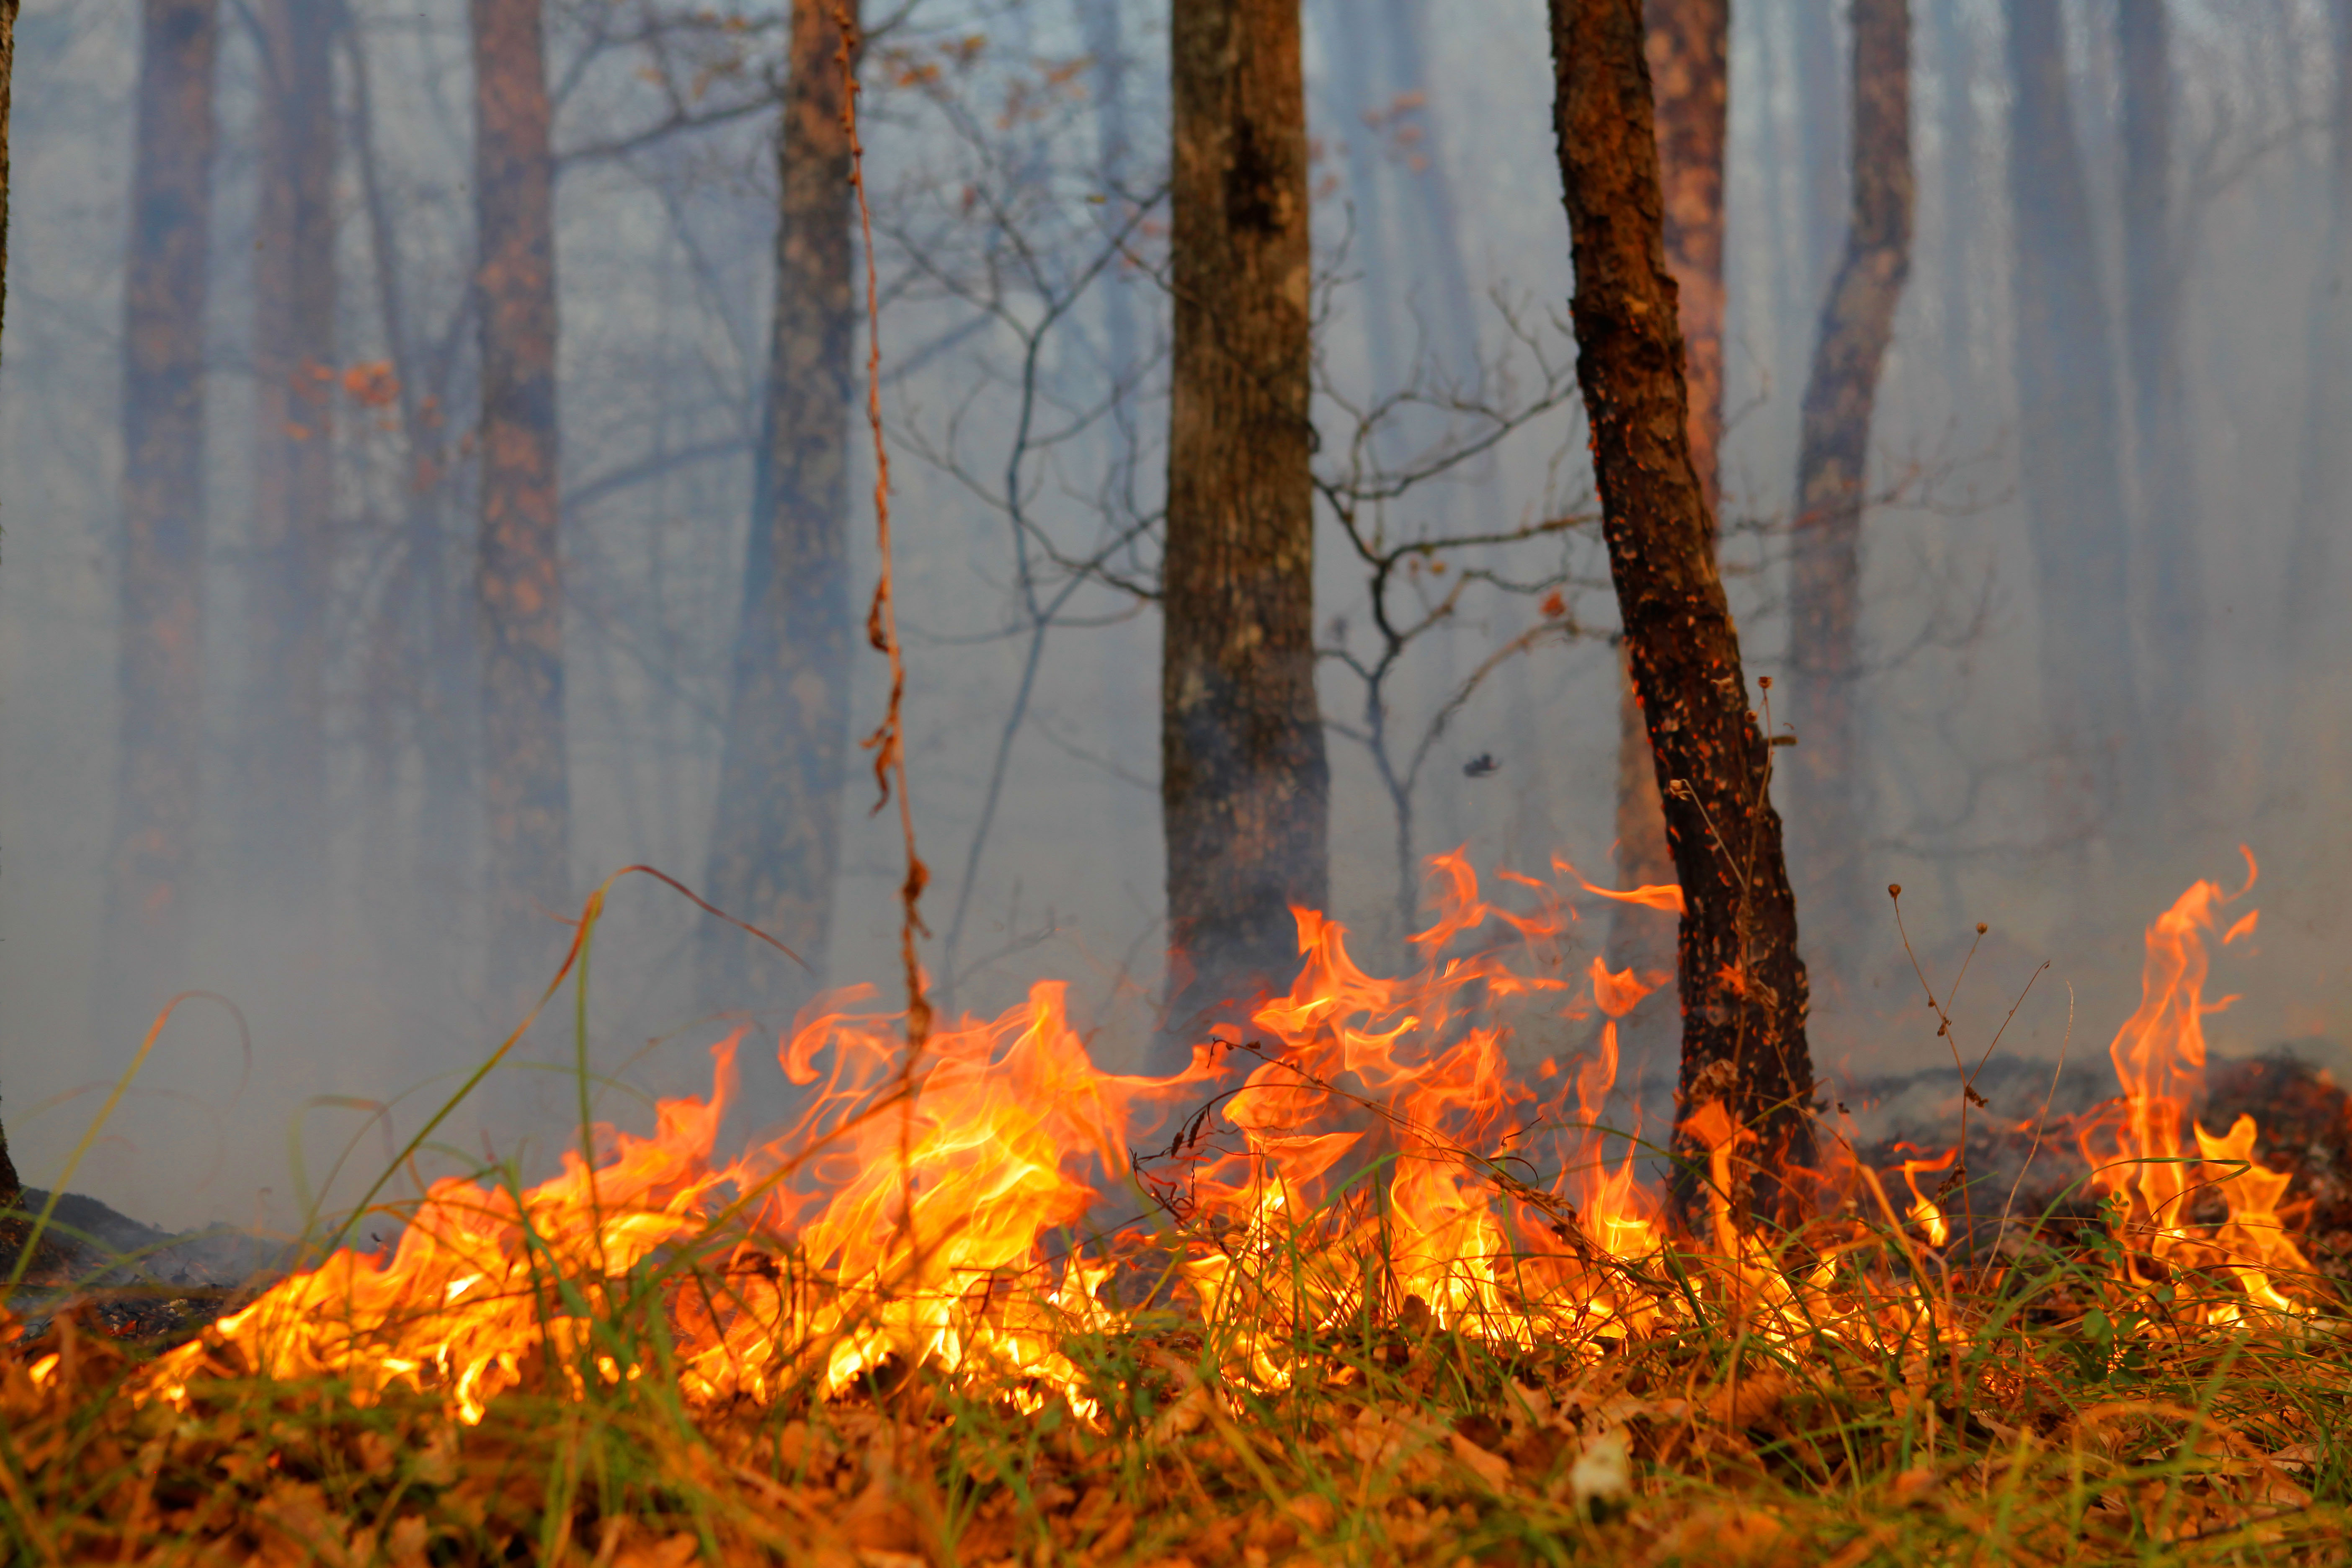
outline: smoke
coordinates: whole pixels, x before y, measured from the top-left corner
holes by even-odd
[[[250,556],[255,61],[251,39],[225,21],[210,320],[209,749],[187,973],[109,1001],[97,985],[113,766],[123,242],[137,8],[34,0],[19,26],[5,373],[0,373],[0,1112],[26,1181],[47,1185],[173,984],[199,985],[243,1016],[184,1005],[72,1184],[157,1224],[282,1227],[346,1201],[520,1020],[485,972],[478,810],[429,754],[435,673],[466,669],[468,142],[464,7],[357,6],[385,195],[399,217],[399,295],[425,346],[459,344],[435,392],[451,434],[434,518],[445,558],[425,588],[405,455],[383,410],[347,410],[339,444],[328,675],[333,834],[325,904],[290,911],[237,861],[236,713],[253,641]],[[2130,563],[2135,646],[2109,650],[2164,710],[2193,701],[2192,758],[2158,757],[2160,809],[2131,825],[2076,810],[2072,737],[2052,733],[2039,665],[2044,584],[2021,500],[2002,10],[1986,0],[1914,0],[1919,235],[1880,396],[1865,521],[1867,821],[1872,881],[1902,883],[1913,952],[1943,1001],[1979,920],[1990,931],[1955,1004],[1981,1039],[2045,959],[2003,1056],[2092,1059],[2130,1005],[2146,922],[2199,876],[2232,878],[2242,840],[2263,862],[2258,939],[2233,948],[2222,987],[2247,998],[2211,1027],[2221,1050],[2352,1034],[2339,980],[2345,635],[2324,613],[2289,658],[2281,620],[2307,431],[2334,296],[2326,131],[2336,90],[2326,17],[2296,4],[2258,19],[2180,9],[2176,46],[2175,208],[2181,228],[2194,560],[2209,616],[2184,671],[2173,630],[2147,624],[2157,562]],[[1150,195],[1165,157],[1164,19],[1134,5],[938,5],[867,60],[919,834],[941,880],[926,907],[942,923],[977,866],[953,961],[934,976],[961,1009],[991,1013],[1037,976],[1073,981],[1108,1065],[1139,1060],[1156,1024],[1166,941],[1157,788],[1159,627],[1145,583],[1163,479],[1165,303],[1150,274],[1165,226],[1149,210],[1098,276],[1073,260]],[[567,163],[558,188],[567,721],[575,895],[641,861],[693,883],[706,861],[758,426],[774,196],[771,116]],[[1570,287],[1538,5],[1307,5],[1318,267],[1324,274],[1318,426],[1327,474],[1386,394],[1468,389],[1498,410],[1533,402]],[[1613,619],[1589,531],[1456,558],[1401,587],[1402,607],[1441,603],[1465,568],[1546,593],[1482,584],[1397,665],[1382,711],[1407,755],[1445,717],[1411,793],[1414,852],[1543,874],[1552,855],[1607,865],[1616,779]],[[1829,52],[1796,7],[1735,6],[1724,472],[1727,573],[1751,677],[1787,667],[1780,531],[1795,468],[1797,409],[1843,206],[1843,41]],[[688,1092],[707,1075],[703,1047],[739,1019],[695,994],[692,907],[643,879],[614,892],[596,931],[583,1045],[603,1115],[640,1120],[646,1094]],[[1579,416],[1570,405],[1364,514],[1389,540],[1492,532],[1574,512],[1587,489]],[[435,1133],[432,1171],[497,1150],[542,1168],[573,1135],[576,1060],[569,990],[514,1060]],[[1396,959],[1398,798],[1360,737],[1330,735],[1333,910],[1369,963]],[[1825,1072],[1906,1075],[1947,1059],[1888,908],[1849,984],[1821,998],[1814,1051]],[[839,801],[840,881],[827,984],[894,976],[900,864],[861,773]],[[2108,12],[2066,37],[2096,252],[2072,264],[2095,276],[2120,322],[2124,242]],[[638,57],[552,27],[560,148],[604,147],[667,112]],[[339,63],[340,370],[393,359]],[[1371,648],[1362,562],[1324,516],[1318,617],[1332,647]],[[784,1028],[818,982],[727,1001],[758,1031],[746,1045],[745,1126],[787,1109],[782,1078],[753,1047]],[[780,39],[774,7],[747,6],[741,70],[711,76],[711,102],[749,90]],[[1370,446],[1392,468],[1449,438],[1458,417],[1419,406]],[[1326,718],[1360,732],[1366,689],[1340,659],[1322,673]],[[1024,374],[1043,390],[1009,517],[1003,483]],[[1033,668],[1030,590],[1093,574],[1053,617]],[[855,675],[853,725],[871,728],[884,698],[878,660]],[[1088,98],[1106,38],[1124,51],[1116,106]],[[1007,236],[1050,240],[1041,282],[1005,262]],[[1505,645],[1548,620],[1595,633],[1544,640],[1480,673]],[[447,615],[395,623],[397,592],[437,595]],[[1628,1061],[1622,1080],[1670,1083],[1673,1063]],[[862,507],[852,581],[872,581]],[[2332,604],[2342,563],[2302,586]],[[1107,188],[1101,149],[1118,147],[1120,184]]]

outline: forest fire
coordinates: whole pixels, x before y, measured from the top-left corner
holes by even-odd
[[[1139,1303],[1174,1298],[1242,1384],[1277,1389],[1317,1369],[1318,1336],[1352,1320],[1408,1321],[1498,1344],[1568,1346],[1587,1358],[1708,1310],[1777,1342],[1825,1334],[1904,1354],[1969,1330],[1903,1227],[1941,1248],[1959,1232],[1919,1175],[1952,1170],[1956,1150],[1901,1165],[1913,1202],[1899,1218],[1878,1175],[1843,1153],[1822,1177],[1816,1217],[1776,1241],[1736,1225],[1728,1200],[1745,1135],[1718,1103],[1687,1109],[1685,1132],[1710,1152],[1706,1220],[1686,1235],[1637,1171],[1638,1142],[1605,1132],[1601,1111],[1619,1073],[1617,1022],[1646,988],[1598,963],[1571,981],[1562,955],[1573,914],[1553,883],[1506,877],[1531,895],[1524,910],[1488,900],[1459,855],[1432,861],[1444,899],[1408,978],[1374,976],[1350,958],[1342,927],[1299,910],[1302,969],[1288,994],[1263,1002],[1244,1037],[1204,1045],[1176,1078],[1122,1077],[1096,1069],[1054,984],[1000,1017],[940,1032],[905,1088],[895,1022],[839,995],[782,1043],[783,1069],[808,1099],[794,1130],[731,1163],[713,1158],[739,1041],[719,1045],[710,1098],[664,1100],[653,1137],[596,1129],[594,1165],[572,1153],[561,1175],[520,1194],[451,1179],[431,1186],[388,1258],[344,1250],[161,1359],[141,1378],[142,1397],[183,1402],[208,1376],[339,1377],[362,1402],[397,1384],[440,1395],[468,1424],[505,1390],[671,1376],[693,1405],[770,1400],[798,1385],[826,1398],[925,1366],[1032,1410],[1058,1398],[1083,1418],[1096,1407],[1071,1342],[1133,1327]],[[2124,1092],[2076,1130],[2122,1246],[2118,1294],[2164,1281],[2211,1326],[2307,1314],[2288,1290],[2311,1272],[2279,1211],[2285,1180],[2254,1163],[2255,1123],[2182,1136],[2203,1068],[2207,941],[2228,896],[2200,880],[2149,929],[2144,999],[2113,1047]],[[1545,1062],[1546,1099],[1511,1067],[1514,1037],[1600,1014],[1594,1048],[1570,1072]],[[658,1349],[612,1333],[620,1305],[654,1293],[675,1341]],[[1055,1247],[1124,1189],[1147,1215],[1081,1247]],[[1253,1062],[1245,1080],[1191,1115],[1153,1155],[1130,1151],[1229,1077],[1228,1060]]]

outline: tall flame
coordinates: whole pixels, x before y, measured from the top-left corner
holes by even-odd
[[[661,1101],[654,1136],[594,1129],[594,1163],[569,1154],[557,1176],[527,1190],[444,1179],[426,1189],[389,1255],[341,1251],[154,1363],[146,1394],[182,1401],[205,1375],[338,1375],[362,1401],[397,1384],[437,1392],[468,1422],[505,1389],[643,1378],[657,1358],[611,1325],[652,1292],[674,1338],[657,1363],[691,1401],[765,1400],[793,1385],[828,1395],[920,1365],[991,1388],[1028,1409],[1057,1398],[1083,1415],[1094,1409],[1072,1341],[1129,1325],[1138,1300],[1175,1299],[1198,1315],[1236,1376],[1277,1388],[1314,1358],[1317,1337],[1360,1315],[1412,1319],[1490,1340],[1601,1348],[1714,1304],[1777,1338],[1829,1331],[1895,1348],[1955,1331],[1916,1270],[1874,1278],[1838,1261],[1875,1246],[1862,1220],[1830,1213],[1783,1252],[1736,1223],[1729,1197],[1753,1141],[1720,1102],[1685,1108],[1685,1132],[1708,1153],[1706,1234],[1676,1237],[1662,1196],[1640,1179],[1633,1136],[1612,1160],[1603,1114],[1621,1071],[1619,1021],[1665,977],[1568,967],[1571,913],[1561,886],[1507,876],[1532,907],[1492,903],[1461,853],[1433,858],[1437,918],[1408,939],[1417,967],[1401,978],[1367,973],[1323,913],[1297,909],[1298,978],[1168,1079],[1108,1074],[1092,1063],[1060,984],[1038,984],[1022,1005],[936,1033],[909,1094],[901,1087],[901,1030],[864,989],[836,994],[805,1015],[778,1051],[804,1109],[788,1133],[727,1163],[713,1158],[739,1039],[716,1047],[711,1096]],[[2126,1097],[2081,1131],[2101,1186],[2120,1204],[2136,1269],[2202,1270],[2236,1287],[2208,1316],[2296,1310],[2279,1277],[2308,1268],[2279,1216],[2285,1179],[2254,1164],[2252,1119],[2185,1146],[2182,1125],[2202,1081],[2206,937],[2228,897],[2200,881],[2150,929],[2144,997],[2113,1049]],[[1515,1041],[1600,1013],[1596,1045],[1545,1100],[1515,1065]],[[1955,1154],[1904,1162],[1911,1224],[1943,1247],[1949,1222],[1917,1176],[1951,1166]],[[1056,1241],[1118,1198],[1143,1215],[1085,1247]],[[1843,1176],[1902,1229],[1876,1176],[1846,1160]],[[2227,1217],[2200,1226],[2188,1211],[2203,1201]],[[1674,1246],[1672,1269],[1645,1264]]]
[[[2241,1116],[2227,1135],[2218,1137],[2195,1124],[2193,1145],[2183,1129],[2203,1090],[2207,1049],[2202,1020],[2234,999],[2203,1000],[2210,960],[2207,940],[2223,909],[2251,889],[2257,871],[2251,851],[2247,851],[2248,886],[2233,896],[2207,879],[2193,883],[2148,930],[2141,1002],[2116,1036],[2110,1051],[2124,1094],[2105,1110],[2085,1119],[2078,1136],[2095,1186],[2117,1205],[2128,1267],[2136,1279],[2150,1269],[2219,1270],[2235,1279],[2253,1304],[2276,1313],[2300,1310],[2276,1286],[2274,1274],[2309,1275],[2312,1267],[2278,1218],[2275,1206],[2290,1179],[2252,1163],[2258,1130],[2252,1117]],[[2218,1200],[2227,1215],[2218,1226],[2200,1224],[2191,1211]],[[2253,910],[2227,929],[2224,944],[2255,930]],[[2235,1317],[2236,1304],[2221,1300],[2209,1310],[2216,1319]]]

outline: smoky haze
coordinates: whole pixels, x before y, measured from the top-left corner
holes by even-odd
[[[2262,861],[2252,939],[2230,948],[2213,990],[2244,998],[2208,1026],[2231,1054],[2295,1041],[2324,1061],[2352,1034],[2343,951],[2351,300],[2335,186],[2343,0],[2169,5],[2168,227],[2185,416],[2168,438],[2137,399],[2122,6],[2140,0],[2047,5],[2082,198],[2073,211],[2020,170],[2011,15],[2033,0],[1914,0],[1916,241],[1877,396],[1864,548],[1859,820],[1872,884],[1900,883],[1908,936],[1941,1001],[1980,921],[1990,932],[1956,1001],[1977,1049],[2046,960],[2000,1049],[2030,1062],[2095,1058],[2130,1010],[2144,928],[2190,879],[2242,878],[2242,842]],[[186,1003],[72,1184],[146,1220],[296,1227],[306,1198],[346,1201],[519,1020],[515,977],[490,973],[479,800],[450,792],[428,752],[472,666],[472,81],[465,5],[355,1],[334,55],[331,575],[324,584],[325,863],[289,881],[249,782],[274,764],[247,717],[261,690],[268,554],[257,538],[256,236],[262,197],[262,59],[236,7],[222,11],[205,323],[206,539],[201,804],[180,973],[109,976],[100,961],[117,757],[124,283],[141,9],[128,0],[27,0],[18,32],[5,372],[0,373],[0,1114],[28,1183],[47,1185],[174,988]],[[1039,977],[1070,981],[1102,1060],[1141,1058],[1165,979],[1157,622],[1148,588],[1165,467],[1168,28],[1163,6],[1118,0],[923,0],[867,51],[865,97],[917,828],[940,992],[958,1009],[993,1012]],[[1582,524],[1433,559],[1391,584],[1392,615],[1455,607],[1382,664],[1361,563],[1331,497],[1358,497],[1355,525],[1383,542],[1509,531],[1594,510],[1565,320],[1571,283],[1553,145],[1544,8],[1533,1],[1306,0],[1309,126],[1315,142],[1319,505],[1334,909],[1369,965],[1403,952],[1399,858],[1463,847],[1480,869],[1546,873],[1555,855],[1605,881],[1615,834],[1616,622],[1597,531]],[[551,4],[569,887],[646,863],[699,887],[710,850],[773,287],[778,6],[659,41],[663,55],[593,3]],[[1799,415],[1822,302],[1845,238],[1847,51],[1842,9],[1811,0],[1743,0],[1733,8],[1727,237],[1723,552],[1750,676],[1790,674],[1785,581]],[[599,1114],[642,1121],[644,1097],[708,1085],[707,1046],[740,1022],[747,1039],[743,1128],[782,1113],[775,1034],[812,984],[765,984],[758,995],[698,994],[706,917],[644,879],[619,884],[598,929],[585,1047],[605,1082]],[[1850,918],[1852,956],[1815,980],[1814,1057],[1828,1076],[1901,1075],[1947,1061],[1888,906]],[[896,821],[855,752],[836,814],[840,873],[824,982],[898,994]],[[540,1168],[572,1136],[568,991],[520,1052],[441,1129],[437,1171],[490,1149]],[[2060,321],[2058,404],[2030,402],[2020,352],[2020,253],[2035,234],[2100,319]],[[397,329],[436,376],[428,391],[448,434],[429,504],[374,368]],[[2026,467],[2039,442],[2086,428],[2068,400],[2113,402],[2109,449],[2042,451],[2089,499],[2063,517],[2031,513]],[[851,577],[861,608],[876,563],[868,449],[853,440]],[[1643,1004],[1652,1093],[1672,1081],[1670,990]],[[2082,508],[2120,520],[2119,589],[2069,552],[2100,548]],[[887,673],[860,649],[849,708],[859,735],[878,721]],[[2124,693],[2145,719],[2128,750],[2079,693]],[[1588,1023],[1524,1038],[1528,1059],[1584,1045]],[[1580,966],[1601,948],[1606,906],[1582,905]]]

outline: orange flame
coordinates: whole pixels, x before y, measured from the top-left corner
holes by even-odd
[[[931,1366],[1033,1410],[1055,1398],[1084,1417],[1095,1409],[1070,1342],[1130,1323],[1126,1296],[1172,1289],[1211,1332],[1234,1375],[1271,1389],[1289,1383],[1327,1330],[1368,1311],[1511,1343],[1561,1342],[1597,1355],[1607,1343],[1687,1320],[1704,1299],[1782,1340],[1827,1331],[1903,1351],[1957,1331],[1914,1268],[1906,1279],[1841,1271],[1840,1257],[1877,1246],[1861,1221],[1825,1215],[1793,1264],[1735,1222],[1731,1195],[1749,1135],[1721,1102],[1691,1107],[1683,1131],[1708,1156],[1707,1235],[1676,1238],[1661,1195],[1638,1179],[1633,1135],[1612,1160],[1602,1117],[1621,1068],[1618,1023],[1664,978],[1567,966],[1571,912],[1559,886],[1507,877],[1535,894],[1530,909],[1489,902],[1460,851],[1433,859],[1436,918],[1410,940],[1418,968],[1401,978],[1368,973],[1349,953],[1344,929],[1312,909],[1296,910],[1302,964],[1287,994],[1260,1002],[1243,1042],[1198,1047],[1187,1070],[1163,1079],[1107,1073],[1093,1065],[1059,984],[1040,983],[1019,1007],[935,1032],[908,1099],[901,1096],[902,1029],[856,988],[805,1012],[778,1054],[804,1109],[789,1132],[729,1163],[713,1160],[740,1037],[716,1047],[711,1096],[661,1101],[653,1137],[594,1128],[593,1163],[568,1153],[560,1174],[527,1190],[444,1179],[425,1190],[390,1255],[341,1251],[152,1364],[145,1394],[182,1402],[205,1375],[337,1376],[363,1402],[396,1385],[436,1392],[470,1423],[503,1391],[674,1376],[689,1401],[766,1400],[798,1384],[836,1395],[887,1367]],[[2225,896],[2200,881],[2150,930],[2145,997],[2114,1047],[2126,1097],[2080,1131],[2104,1189],[2116,1196],[2139,1268],[2202,1269],[2235,1287],[2208,1320],[2298,1310],[2278,1277],[2307,1268],[2279,1215],[2286,1179],[2253,1163],[2253,1121],[2184,1147],[2182,1122],[2201,1082],[2206,942]],[[1595,1050],[1542,1102],[1514,1066],[1515,1040],[1591,1010],[1603,1016]],[[1155,1216],[1079,1249],[1054,1243],[1118,1193]],[[1903,1163],[1912,1221],[1939,1247],[1951,1229],[1917,1175],[1950,1167],[1958,1152]],[[1221,1051],[1251,1064],[1239,1089],[1181,1122],[1162,1152],[1130,1152],[1227,1076]],[[672,1331],[660,1362],[611,1325],[651,1298]],[[1843,1165],[1900,1231],[1875,1173]],[[2200,1200],[2226,1206],[2226,1220],[2200,1227],[2184,1210]],[[1678,1247],[1672,1289],[1640,1264]]]
[[[2207,938],[2223,908],[2251,889],[2258,871],[2252,852],[2242,848],[2248,864],[2248,886],[2233,896],[2211,881],[2198,880],[2148,929],[2141,1001],[2110,1047],[2123,1097],[2084,1121],[2077,1134],[2095,1184],[2118,1204],[2118,1234],[2129,1244],[2128,1265],[2137,1279],[2147,1262],[2166,1268],[2223,1271],[2258,1305],[2273,1311],[2301,1310],[2275,1287],[2273,1273],[2309,1274],[2311,1267],[2276,1216],[2276,1205],[2289,1180],[2252,1162],[2258,1130],[2252,1117],[2241,1117],[2227,1136],[2216,1137],[2197,1124],[2192,1146],[2183,1126],[2202,1092],[2207,1049],[2201,1019],[2228,1006],[2231,997],[2209,1004],[2201,998],[2210,963]],[[2196,1223],[2190,1209],[2218,1196],[2228,1215],[2217,1227]],[[2255,929],[2252,910],[2229,927],[2224,944]],[[2208,1316],[2233,1319],[2236,1305],[2216,1302]]]

